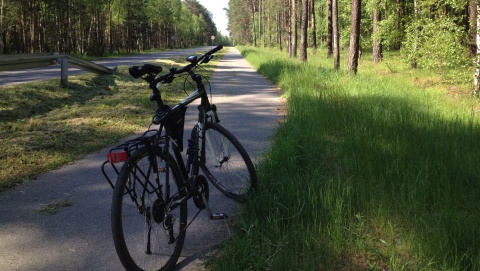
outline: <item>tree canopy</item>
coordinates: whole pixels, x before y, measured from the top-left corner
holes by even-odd
[[[211,35],[218,36],[217,40],[226,42],[227,38],[220,35],[208,10],[195,0],[41,0],[1,0],[0,33],[0,53],[17,53],[58,52],[82,54],[100,56],[108,52],[121,51],[132,52],[153,49],[186,47],[209,44]]]

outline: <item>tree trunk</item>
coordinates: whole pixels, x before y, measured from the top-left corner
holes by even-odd
[[[267,18],[267,22],[268,38],[268,47],[271,47],[272,43],[272,39],[271,22],[271,14],[268,14]]]
[[[470,57],[473,59],[475,57],[477,48],[476,43],[476,39],[477,25],[476,27],[477,21],[477,9],[476,5],[475,0],[469,0],[469,8],[468,6],[469,14],[469,30],[468,32],[470,43],[469,49],[470,53]]]
[[[396,16],[396,20],[395,24],[397,29],[401,29],[403,27],[404,23],[404,22],[403,18],[405,18],[407,12],[406,11],[406,5],[405,0],[397,0],[396,3],[397,8],[396,9],[398,16]],[[392,47],[396,50],[400,50],[401,46],[401,40],[399,39],[393,46],[395,47]]]
[[[0,54],[3,53],[5,53],[5,46],[4,38],[3,19],[3,18],[4,0],[1,0],[0,11]]]
[[[281,13],[277,11],[276,16],[276,40],[279,47],[280,52],[281,51],[283,50],[282,45],[281,28],[282,24],[281,17]]]
[[[113,15],[111,5],[111,0],[109,0],[108,3],[108,11],[109,29],[109,53],[112,54],[113,52],[113,36],[112,21],[112,17]]]
[[[347,69],[352,72],[356,74],[358,69],[359,48],[360,36],[360,30],[361,8],[361,0],[352,0],[352,15],[351,22],[350,37],[350,41],[349,56]]]
[[[327,57],[331,57],[333,53],[333,11],[332,9],[333,5],[332,0],[327,0],[328,17],[327,18],[328,23],[327,24]]]
[[[312,36],[312,46],[315,52],[317,48],[316,33],[316,25],[315,8],[315,4],[314,6],[315,0],[311,0],[310,3],[311,4],[310,9],[312,20],[311,18]]]
[[[265,33],[262,33],[262,21],[263,17],[262,10],[262,0],[258,0],[258,38],[260,43],[262,43],[262,34],[265,35]]]
[[[476,23],[477,27],[476,34],[476,70],[474,76],[474,96],[478,97],[480,88],[479,84],[480,78],[480,0],[476,0],[476,8],[477,14]]]
[[[284,13],[285,21],[284,19],[285,25],[285,42],[286,50],[287,54],[290,54],[291,48],[290,50],[291,44],[291,24],[290,15],[291,11],[290,6],[290,1],[292,0],[285,0],[287,8],[286,9]]]
[[[255,25],[255,1],[253,0],[251,0],[251,6],[252,18],[253,34],[254,45],[256,48],[257,44],[257,37]]]
[[[71,34],[72,30],[71,23],[71,11],[70,2],[71,1],[67,0],[67,12],[66,16],[67,16],[66,20],[67,28],[66,26],[65,41],[65,49],[66,53],[70,53],[71,51]]]
[[[415,20],[417,20],[419,19],[419,15],[420,13],[417,1],[419,0],[415,0],[413,1],[414,7],[414,12]],[[411,60],[410,66],[411,64],[411,68],[416,69],[417,67],[417,61],[415,57]],[[413,49],[415,51],[417,51],[417,41],[418,37],[415,37],[415,39]]]
[[[29,6],[30,12],[30,20],[29,39],[29,52],[32,53],[34,52],[35,48],[34,49],[35,41],[35,16],[37,15],[36,12],[36,1],[35,1],[28,3],[31,5]]]
[[[381,62],[383,50],[382,49],[382,44],[380,38],[376,37],[375,36],[375,35],[378,31],[378,23],[381,19],[381,14],[378,7],[381,1],[377,0],[376,1],[375,6],[373,10],[372,18],[373,20],[373,31],[372,35],[374,36],[373,40],[372,49],[372,53],[373,61],[377,63]]]
[[[338,0],[331,0],[332,2],[332,42],[333,46],[332,51],[334,58],[334,70],[337,71],[340,69],[340,59],[339,38],[338,17]]]
[[[291,48],[290,57],[297,57],[297,14],[296,1],[298,0],[292,0],[292,10],[291,17],[292,21],[291,22],[292,30],[291,39],[292,37]]]
[[[26,25],[27,27],[26,20],[26,3],[25,1],[21,1],[21,11],[20,9],[21,15],[21,20],[20,18],[22,35],[22,40],[21,45],[22,43],[22,48],[21,52],[26,53],[27,51],[27,34]]]
[[[308,23],[308,0],[302,0],[302,11],[301,28],[301,32],[300,53],[300,60],[305,62],[307,59],[307,45],[308,35],[307,31]]]

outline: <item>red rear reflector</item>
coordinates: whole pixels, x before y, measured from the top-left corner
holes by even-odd
[[[123,152],[117,152],[109,153],[107,154],[107,158],[110,163],[115,163],[124,162],[128,159],[127,154],[124,150]]]

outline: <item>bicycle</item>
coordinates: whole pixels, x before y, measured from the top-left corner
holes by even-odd
[[[162,70],[160,66],[148,64],[129,67],[129,74],[135,78],[141,78],[148,82],[152,93],[150,100],[156,102],[157,109],[152,119],[152,125],[159,125],[158,129],[149,129],[141,136],[123,143],[111,149],[102,167],[103,174],[113,189],[111,212],[111,224],[114,243],[118,257],[126,270],[170,270],[174,268],[182,250],[187,229],[204,209],[211,220],[228,219],[227,213],[212,213],[209,204],[209,182],[229,198],[239,202],[245,202],[258,186],[255,168],[245,149],[235,137],[220,124],[216,106],[210,102],[201,76],[195,72],[199,66],[210,61],[216,52],[222,49],[221,44],[199,57],[190,55],[186,60],[190,63],[180,69],[170,68],[168,73],[157,77]],[[163,103],[161,93],[159,89],[161,85],[170,83],[182,73],[195,82],[197,89],[179,103],[172,107]],[[200,98],[198,119],[191,131],[186,150],[186,160],[182,157],[185,112],[188,104]],[[191,199],[198,210],[191,221],[187,221],[187,202]],[[111,165],[117,177],[115,185],[106,172],[105,165]]]

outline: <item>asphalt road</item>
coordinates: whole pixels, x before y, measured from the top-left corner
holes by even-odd
[[[0,270],[8,271],[93,270],[103,271],[114,270],[123,270],[114,249],[110,228],[110,207],[112,190],[101,174],[100,166],[105,159],[108,149],[104,149],[72,164],[45,174],[36,179],[0,194]],[[218,67],[211,80],[214,95],[213,101],[218,107],[221,123],[235,135],[245,147],[254,161],[260,159],[262,151],[268,148],[271,136],[279,120],[283,118],[280,95],[272,84],[253,70],[235,48],[230,48]],[[202,270],[202,263],[206,255],[216,250],[223,241],[230,236],[231,219],[222,221],[209,221],[203,212],[187,231],[185,246],[177,266],[177,270]],[[225,212],[234,217],[235,203],[223,196],[211,185],[211,206],[213,212]],[[56,214],[41,212],[48,204],[63,202],[71,206],[60,208]],[[187,112],[191,116],[195,114],[195,106],[190,106]],[[189,205],[189,216],[193,215],[195,208]],[[187,122],[185,128],[187,132],[194,122]]]
[[[60,78],[61,69],[59,64],[29,69],[25,69],[12,71],[4,71],[0,72],[0,86],[23,83],[56,78]],[[105,59],[93,62],[107,67],[112,68],[122,65],[132,65],[143,62],[146,62],[157,59],[164,59],[184,55],[186,56],[198,52],[207,51],[208,49],[214,47],[201,47],[195,48],[183,49],[159,52],[145,54],[125,57]],[[86,72],[79,69],[73,68],[68,68],[68,75],[77,75]]]

